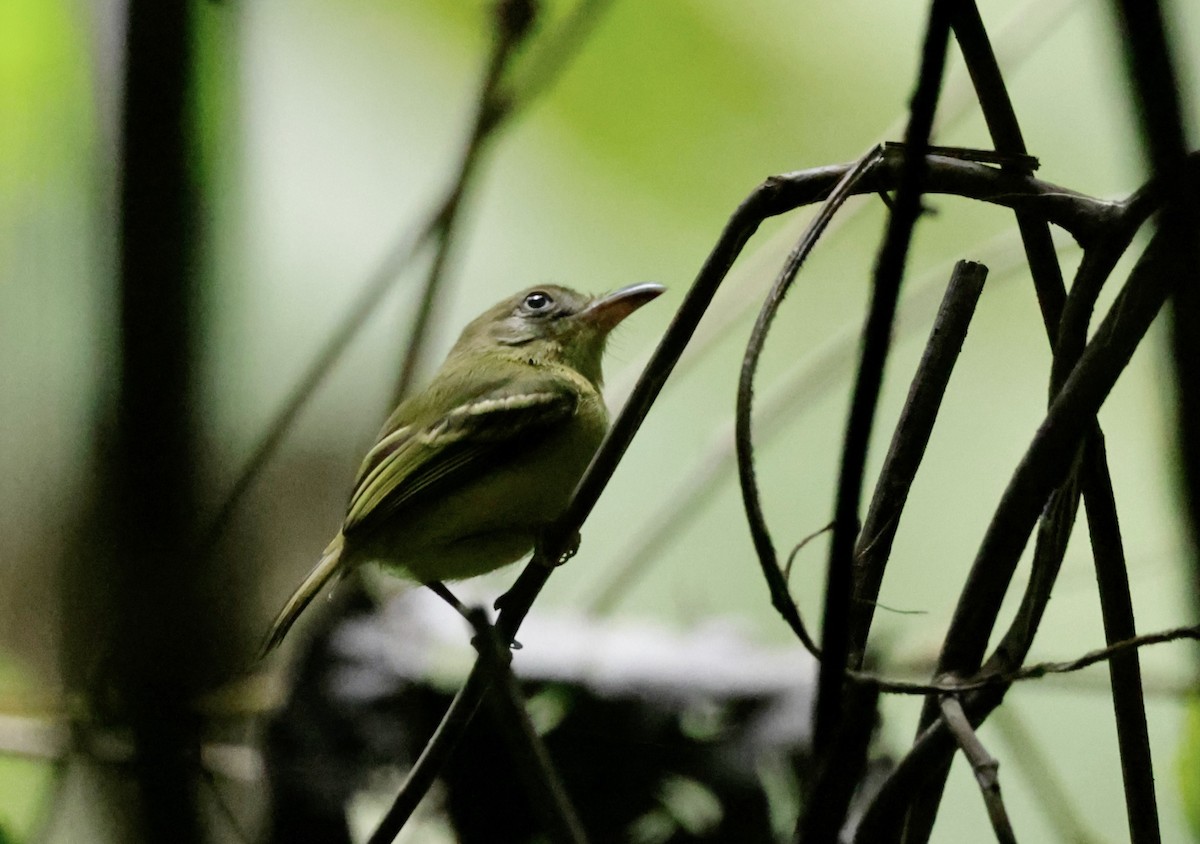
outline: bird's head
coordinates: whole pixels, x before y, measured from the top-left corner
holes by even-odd
[[[557,285],[545,285],[529,288],[497,304],[467,325],[455,347],[482,351],[498,347],[528,351],[531,358],[557,361],[568,364],[595,383],[600,384],[601,360],[608,335],[622,320],[642,305],[659,296],[665,289],[661,284],[641,283],[621,288],[605,295],[594,297]]]

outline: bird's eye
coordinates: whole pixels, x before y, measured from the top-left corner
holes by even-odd
[[[550,308],[554,303],[552,297],[546,293],[541,291],[535,291],[528,294],[524,300],[524,307],[531,312],[538,313],[544,312]]]

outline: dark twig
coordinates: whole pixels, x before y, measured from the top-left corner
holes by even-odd
[[[997,840],[1003,844],[1016,844],[1016,838],[1003,803],[998,776],[999,763],[987,751],[976,735],[974,728],[968,719],[958,698],[946,695],[942,700],[941,707],[943,718],[970,765],[980,789]]]
[[[946,388],[966,335],[987,275],[987,268],[981,264],[961,260],[954,269],[894,432],[855,551],[854,566],[853,603],[850,616],[849,665],[854,670],[862,667],[869,632],[886,565],[909,491],[929,441]]]
[[[1097,199],[1025,174],[1004,171],[986,164],[933,154],[925,156],[926,176],[923,186],[925,194],[949,194],[1023,211],[1066,229],[1085,248],[1110,233],[1115,220],[1126,213],[1126,203]],[[774,216],[824,199],[856,163],[829,165],[773,176],[755,193],[764,193],[760,200],[768,207],[763,216]],[[855,194],[873,194],[898,188],[905,160],[915,157],[907,148],[885,150],[854,189]]]
[[[492,681],[489,664],[482,659],[477,659],[471,671],[411,770],[388,811],[370,838],[367,844],[390,844],[399,833],[430,788],[456,746],[479,707]],[[525,567],[515,584],[504,597],[504,607],[496,626],[502,642],[511,643],[523,619],[548,578],[551,568],[542,564],[535,552],[535,560]]]
[[[953,28],[997,151],[1009,155],[1019,156],[1028,152],[997,61],[974,0],[963,0],[953,7]],[[1053,346],[1065,295],[1061,271],[1046,222],[1017,209],[1017,221],[1044,321]],[[922,842],[928,839],[941,798],[941,786],[948,772],[951,758],[948,751],[937,768],[938,774],[913,808],[906,833],[907,842]],[[1061,558],[1056,556],[1056,544],[1051,539],[1069,535],[1069,527],[1064,531],[1061,518],[1045,524],[1039,536],[1036,572],[1041,584],[1053,584]],[[932,697],[926,701],[918,729],[922,730],[938,714],[937,699]],[[1023,605],[1027,617],[1040,617],[1040,611],[1031,599],[1034,593],[1028,590]],[[1065,511],[1060,507],[1051,511],[1073,519],[1074,510]]]
[[[1074,660],[1036,663],[1005,672],[986,667],[969,679],[943,679],[930,682],[911,682],[886,678],[869,671],[848,671],[845,678],[858,684],[875,687],[882,693],[908,695],[933,695],[960,694],[968,692],[986,692],[993,695],[998,691],[1004,692],[1010,684],[1041,679],[1050,675],[1072,673],[1144,647],[1175,641],[1200,639],[1200,625],[1179,627],[1153,633],[1140,635],[1088,652]]]
[[[859,671],[846,672],[847,679],[859,684],[876,688],[882,693],[909,695],[934,695],[961,694],[969,692],[986,692],[993,696],[998,690],[1002,692],[1013,683],[1038,680],[1050,675],[1072,673],[1148,646],[1183,640],[1200,640],[1200,625],[1173,628],[1155,633],[1141,635],[1094,650],[1072,660],[1036,663],[1005,672],[994,672],[987,668],[969,679],[947,679],[926,683],[902,681],[885,678],[871,672]]]
[[[835,505],[834,526],[829,551],[821,641],[823,657],[820,667],[814,721],[814,748],[819,755],[827,749],[841,717],[842,681],[848,658],[853,560],[858,527],[859,509],[869,441],[890,344],[892,325],[913,231],[921,210],[921,197],[926,181],[927,162],[923,153],[929,141],[944,71],[950,29],[949,12],[954,0],[933,0],[904,142],[909,151],[902,168],[894,206],[876,264],[870,305],[863,333],[863,347],[843,443]]]
[[[1105,452],[1103,435],[1098,424],[1094,424],[1084,449],[1079,478],[1085,501],[1106,639],[1110,644],[1137,636],[1129,582],[1116,507]],[[1152,844],[1160,840],[1154,778],[1139,661],[1135,651],[1118,657],[1110,664],[1111,686],[1131,841]],[[1134,228],[1129,224],[1109,240],[1085,253],[1062,315],[1052,368],[1052,390],[1057,390],[1082,352],[1095,303],[1102,287],[1132,239]]]
[[[1020,127],[989,38],[974,0],[962,0],[955,4],[952,15],[953,31],[975,88],[985,120],[997,152],[1008,157],[1019,157],[1028,153]],[[1044,220],[1018,210],[1016,217],[1044,321],[1053,343],[1065,295],[1064,282],[1048,226]]]
[[[782,571],[785,582],[790,583],[792,569],[796,558],[803,549],[816,539],[832,529],[832,523],[810,533],[801,539],[792,549],[789,553]]]
[[[1001,674],[1016,670],[1029,651],[1056,582],[1078,509],[1084,463],[1074,460],[1066,481],[1051,495],[1038,531],[1031,574],[1017,612],[1007,632],[984,667],[985,672]],[[1127,202],[1126,211],[1110,233],[1085,253],[1065,305],[1058,305],[1059,323],[1047,331],[1054,340],[1054,356],[1051,375],[1051,395],[1055,396],[1082,354],[1095,301],[1119,259],[1128,246],[1147,209],[1141,191]],[[919,842],[929,838],[943,783],[948,774],[952,755],[946,752],[936,768],[939,776],[931,777],[911,813],[905,840]],[[1144,788],[1152,789],[1152,770],[1148,754],[1128,769],[1143,782],[1132,791],[1144,795]],[[1112,496],[1107,464],[1100,464],[1087,473],[1093,483],[1098,485],[1092,494]],[[940,713],[933,696],[926,702],[921,723],[923,729]],[[1129,808],[1155,818],[1154,802]],[[1118,692],[1125,696],[1140,696],[1140,682]],[[1135,735],[1140,729],[1135,724],[1119,724],[1118,729]],[[1092,422],[1089,439],[1101,438],[1098,424]],[[1134,636],[1136,631],[1130,626],[1122,629],[1122,639]],[[1127,705],[1121,711],[1130,717],[1137,709]],[[1043,308],[1056,299],[1052,296],[1042,296]],[[1129,602],[1128,593],[1123,599],[1113,598],[1114,603]],[[1097,556],[1098,565],[1104,567],[1107,561]],[[1085,451],[1094,460],[1099,455]]]
[[[442,581],[431,581],[423,584],[465,619],[471,622],[470,611],[446,586]]]
[[[1178,399],[1176,433],[1182,459],[1185,499],[1189,506],[1195,584],[1200,585],[1200,395],[1196,373],[1200,373],[1200,340],[1195,329],[1200,317],[1200,170],[1189,166],[1179,86],[1159,2],[1118,0],[1128,71],[1137,92],[1136,101],[1156,183],[1165,203],[1159,221],[1159,234],[1169,241],[1166,267],[1160,271],[1179,276],[1171,301],[1171,337]],[[1132,841],[1156,842],[1160,839],[1139,667],[1136,652],[1110,664]],[[1088,509],[1094,548],[1107,550],[1104,566],[1098,553],[1096,562],[1107,637],[1124,637],[1135,628],[1114,500],[1110,489]]]
[[[412,768],[387,813],[368,840],[368,844],[391,844],[426,794],[477,710],[491,683],[484,662],[477,660],[466,681],[452,701],[441,721]]]
[[[1059,662],[1046,662],[1029,665],[1002,678],[1002,681],[1020,681],[1036,679],[1052,674],[1068,673],[1080,670],[1147,646],[1182,640],[1200,640],[1200,625],[1178,627],[1154,633],[1144,634],[1091,651],[1076,659]],[[988,683],[981,683],[976,688],[985,689]]]
[[[1061,483],[1082,436],[1089,430],[1099,408],[1168,295],[1176,280],[1171,274],[1159,271],[1164,249],[1162,238],[1156,235],[1052,404],[1048,413],[1009,484],[985,536],[951,624],[939,667],[941,673],[969,674],[977,669],[1002,599],[1023,546],[1051,490]]]
[[[894,821],[937,774],[937,761],[946,753],[952,753],[955,746],[944,719],[938,718],[919,735],[914,745],[890,774],[869,805],[855,836],[855,841],[864,844],[893,841],[899,833]],[[966,694],[964,707],[973,723],[980,723],[1001,704],[1011,683],[1078,671],[1132,650],[1163,643],[1184,640],[1200,641],[1200,625],[1179,627],[1141,636],[1092,651],[1070,661],[1037,663],[1002,676],[982,677],[962,682],[950,682],[933,686],[945,694]],[[890,689],[880,686],[883,691],[903,691],[899,688]]]
[[[195,270],[196,196],[190,165],[194,113],[189,109],[196,30],[190,6],[133,0],[125,8],[123,103],[119,169],[118,272],[115,307],[116,362],[111,372],[113,399],[109,441],[100,443],[105,461],[96,493],[99,512],[86,540],[68,559],[63,638],[71,693],[88,696],[76,711],[100,711],[115,705],[111,716],[129,726],[134,750],[127,806],[113,806],[113,817],[127,817],[126,840],[198,842],[203,838],[196,799],[200,723],[188,700],[205,665],[202,644],[211,641],[213,622],[197,605],[206,570],[196,555],[197,459],[195,381],[199,292]],[[100,652],[108,664],[96,688],[80,688],[82,670]]]
[[[541,816],[547,836],[551,841],[572,844],[586,844],[587,837],[544,743],[530,720],[521,690],[511,668],[511,654],[482,609],[477,608],[468,612],[469,620],[476,632],[476,645],[496,681],[488,700],[493,704],[497,722],[514,760],[517,774],[524,780],[530,805]]]

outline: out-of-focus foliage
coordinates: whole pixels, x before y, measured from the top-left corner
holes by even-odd
[[[926,2],[752,0],[742,3],[615,0],[563,77],[498,140],[470,203],[434,338],[436,359],[479,306],[525,284],[554,280],[596,291],[644,279],[672,287],[655,316],[633,323],[616,338],[608,378],[617,389],[646,354],[735,204],[767,174],[853,159],[903,114],[915,70]],[[440,194],[456,163],[487,45],[487,3],[456,0],[232,0],[197,4],[202,41],[196,98],[205,286],[202,346],[206,503],[214,509],[260,432],[382,256]],[[55,654],[57,564],[65,552],[105,404],[111,335],[113,180],[120,3],[3,0],[0,16],[0,650],[20,669],[0,674],[0,698],[22,713],[33,699],[64,709]],[[943,631],[965,568],[1007,478],[1044,410],[1048,352],[1027,277],[992,273],[899,534],[882,602],[920,615],[880,614],[877,626],[894,659],[924,659]],[[335,529],[358,458],[385,416],[422,267],[417,263],[349,352],[238,514],[218,563],[228,569],[228,624],[256,631]],[[994,0],[981,4],[1042,178],[1093,194],[1126,194],[1145,178],[1111,22],[1102,3]],[[731,417],[737,368],[758,292],[783,260],[791,221],[767,226],[716,308],[742,315],[673,380],[586,528],[581,554],[553,577],[546,600],[579,605],[606,585]],[[1102,412],[1141,628],[1168,627],[1192,619],[1175,500],[1158,338],[1139,353]],[[766,639],[788,635],[767,603],[728,472],[624,593],[616,611],[681,624],[726,614]],[[768,515],[782,545],[828,523],[852,355],[826,374],[827,391],[804,394],[758,453]],[[884,209],[864,199],[862,212],[823,243],[789,300],[763,360],[761,391],[830,338],[858,327]],[[1049,689],[1018,688],[1023,710],[1097,830],[1124,828],[1106,676],[1098,669]],[[982,246],[1012,224],[1008,213],[934,198],[912,253],[910,281],[948,276],[948,260],[986,256],[995,265],[1016,246]],[[1034,658],[1065,658],[1104,641],[1085,542],[1072,546]],[[1152,691],[1151,737],[1159,766],[1174,758],[1184,722],[1178,687],[1195,673],[1184,649],[1170,646],[1142,655]],[[27,831],[51,777],[42,763],[0,760],[0,822]],[[924,306],[891,362],[878,426],[886,431],[900,407],[932,306]],[[970,775],[953,778],[936,840],[968,840],[983,827]],[[937,142],[986,146],[984,126],[973,109],[954,119],[952,104],[968,90],[963,73],[950,74]],[[1179,2],[1170,10],[1184,80],[1200,80],[1200,6]],[[1003,783],[1020,839],[1048,840],[1034,790],[1014,776]],[[792,587],[807,618],[818,615],[823,541],[814,542],[797,560]],[[1167,840],[1183,836],[1182,808],[1170,777],[1158,777]],[[914,701],[888,702],[886,737],[898,746],[910,739]],[[572,7],[560,0],[548,5],[539,38]]]
[[[1200,841],[1200,700],[1193,698],[1188,705],[1183,743],[1179,756],[1177,766],[1185,813],[1194,840]]]
[[[59,685],[53,662],[58,613],[52,564],[64,546],[76,493],[85,479],[79,468],[91,445],[88,412],[97,390],[93,357],[102,339],[91,329],[100,292],[108,288],[107,270],[95,260],[102,251],[94,229],[97,190],[103,171],[95,144],[97,135],[87,23],[76,4],[35,0],[8,0],[0,5],[0,237],[0,721],[5,738],[12,733],[11,717],[44,717]],[[37,816],[53,781],[51,765],[20,755],[0,755],[0,841],[17,840]]]

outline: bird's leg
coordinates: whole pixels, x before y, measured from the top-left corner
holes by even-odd
[[[471,623],[471,611],[452,594],[442,581],[430,581],[423,584],[448,604],[465,619]]]
[[[448,604],[474,628],[478,629],[482,608],[469,608],[465,605],[440,581],[430,581],[423,584]],[[514,650],[518,650],[522,646],[515,640],[510,647]],[[472,645],[479,651],[480,644],[476,641],[478,634],[472,641]],[[490,624],[484,613],[483,617],[484,623]]]

